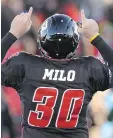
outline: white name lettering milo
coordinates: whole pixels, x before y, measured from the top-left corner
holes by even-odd
[[[65,74],[65,70],[59,70],[55,69],[57,70],[51,69],[52,70],[46,69],[45,68],[44,74],[42,79],[44,80],[49,79],[47,80],[61,81],[70,81],[70,82],[75,80],[75,76],[76,72],[74,70],[70,70],[66,73],[68,74]]]

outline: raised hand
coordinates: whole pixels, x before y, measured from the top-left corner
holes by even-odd
[[[99,29],[98,25],[95,20],[91,19],[87,19],[85,15],[84,10],[82,10],[81,13],[82,27],[79,27],[78,29],[79,33],[83,34],[84,36],[85,37],[89,39],[98,34],[99,30]]]
[[[10,31],[9,32],[13,34],[16,38],[18,38],[22,36],[28,31],[30,30],[28,29],[30,29],[32,24],[31,17],[33,10],[33,9],[31,6],[28,12],[29,13],[21,13],[21,14],[16,16],[13,20],[11,24]]]

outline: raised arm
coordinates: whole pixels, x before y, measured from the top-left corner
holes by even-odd
[[[32,22],[31,21],[31,17],[33,9],[32,7],[31,7],[28,12],[29,13],[21,13],[21,14],[16,16],[13,20],[11,24],[11,27],[9,32],[5,35],[1,41],[1,62],[5,56],[5,55],[10,47],[17,39],[25,34],[31,27]]]
[[[113,68],[113,48],[110,47],[103,39],[98,32],[99,32],[99,28],[98,25],[95,20],[91,19],[87,19],[83,10],[81,12],[82,26],[78,29],[80,33],[90,40],[91,44],[92,44],[98,49],[105,61],[107,61],[110,67],[112,66]]]

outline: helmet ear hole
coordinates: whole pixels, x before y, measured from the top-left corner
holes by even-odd
[[[47,52],[47,56],[51,56],[50,57],[59,59],[66,58],[69,56],[67,55],[72,55],[77,47],[78,46],[79,38],[79,33],[75,30],[77,30],[77,26],[75,21],[70,18],[69,16],[62,14],[56,14],[46,19],[46,29],[43,29],[44,22],[42,25],[38,33],[38,40],[37,42],[40,48],[40,50],[42,49]]]

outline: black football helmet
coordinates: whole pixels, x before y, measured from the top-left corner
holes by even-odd
[[[37,41],[39,44],[39,48],[40,50],[42,55],[48,57],[58,59],[62,59],[72,57],[73,54],[78,45],[79,41],[79,34],[77,30],[77,24],[73,19],[66,15],[62,14],[56,14],[46,19],[42,25],[38,32],[38,37]]]

